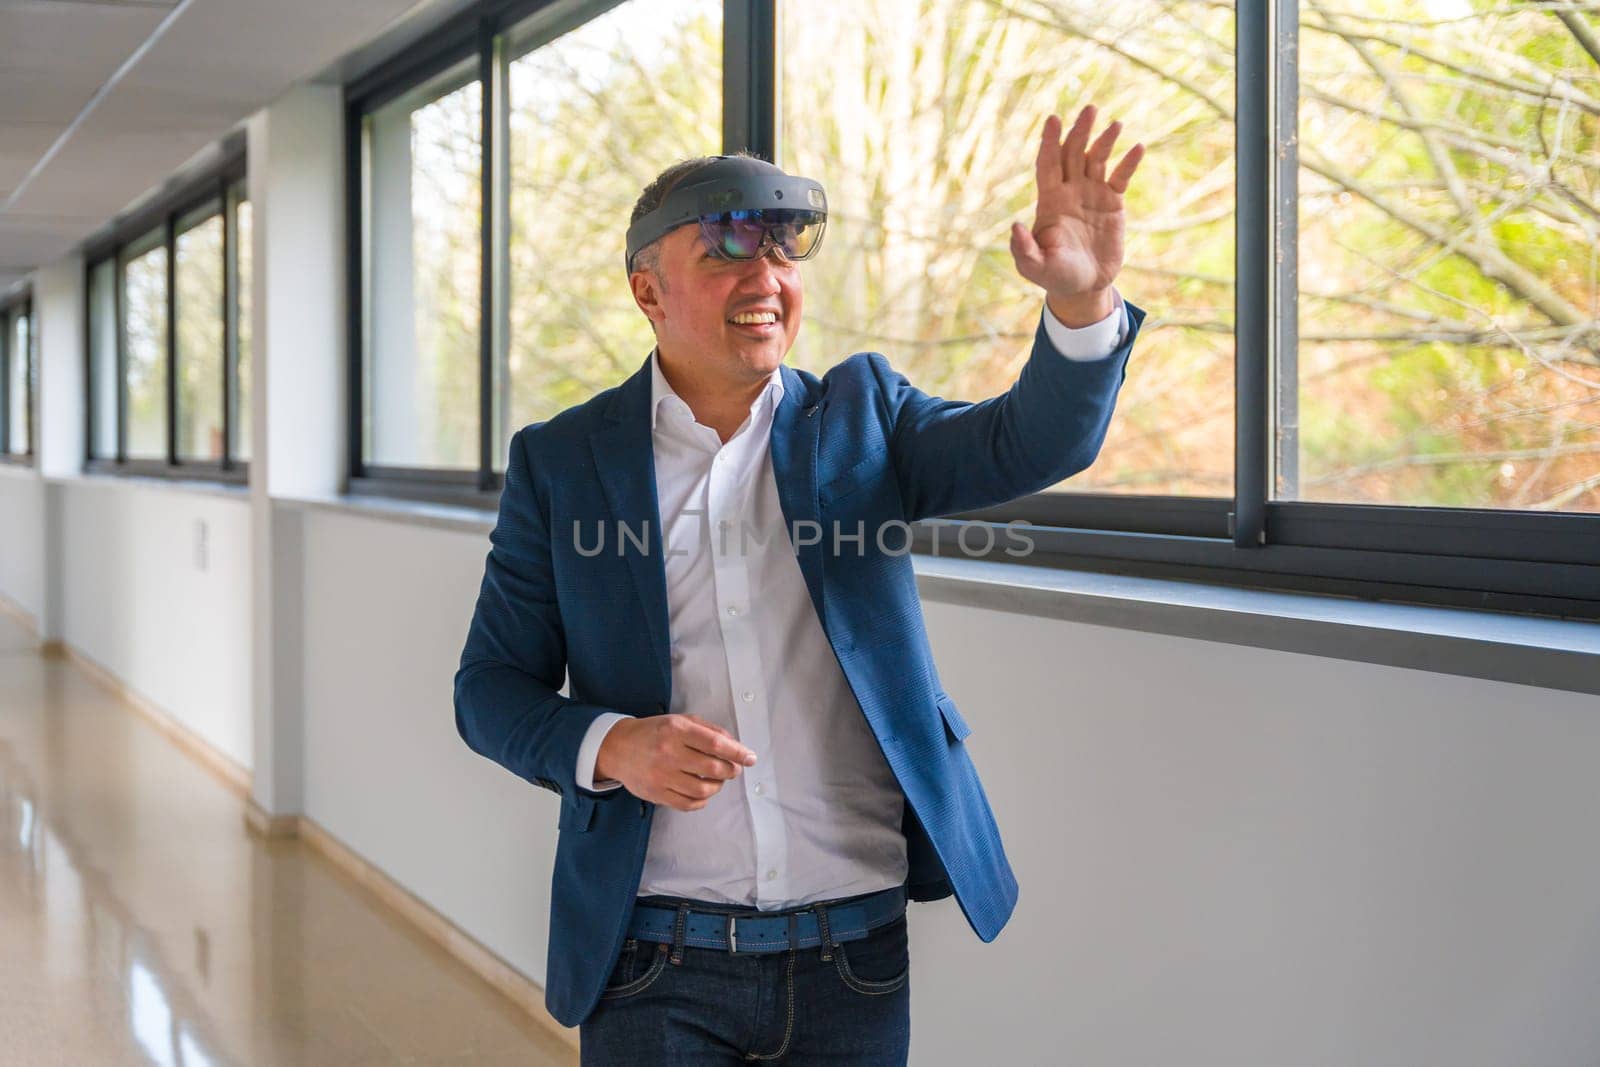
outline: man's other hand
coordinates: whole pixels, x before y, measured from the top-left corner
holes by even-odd
[[[741,766],[754,765],[757,756],[724,728],[692,714],[665,714],[618,721],[606,734],[596,759],[595,778],[620,781],[634,796],[683,811],[700,810],[727,780],[737,776]]]
[[[1010,246],[1019,274],[1045,290],[1052,312],[1069,327],[1086,326],[1104,317],[1116,306],[1109,290],[1123,263],[1125,226],[1123,197],[1144,153],[1143,144],[1135,144],[1108,175],[1107,170],[1112,148],[1123,126],[1113,121],[1091,146],[1089,139],[1097,112],[1093,104],[1083,107],[1062,143],[1060,118],[1052,113],[1045,121],[1035,163],[1038,198],[1032,229],[1013,223]]]

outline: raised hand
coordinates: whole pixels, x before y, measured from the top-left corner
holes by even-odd
[[[1124,250],[1124,218],[1123,195],[1143,156],[1143,143],[1133,145],[1108,177],[1105,169],[1122,124],[1112,121],[1092,144],[1088,143],[1098,109],[1092,104],[1085,106],[1061,143],[1061,119],[1053,113],[1046,118],[1036,158],[1038,198],[1032,231],[1014,222],[1010,246],[1019,274],[1045,290],[1052,310],[1069,325],[1085,325],[1105,316],[1115,305],[1110,288],[1122,265]]]

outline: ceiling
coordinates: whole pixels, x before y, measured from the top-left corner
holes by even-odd
[[[36,268],[69,253],[84,238],[152,192],[254,112],[305,79],[347,75],[353,52],[365,63],[378,51],[391,51],[463,5],[458,0],[0,0],[0,296]]]

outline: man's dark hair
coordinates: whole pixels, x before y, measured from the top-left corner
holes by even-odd
[[[717,161],[718,156],[701,156],[678,161],[666,168],[644,189],[633,208],[629,222],[630,226],[661,205],[672,191],[706,166]],[[647,270],[654,273],[662,290],[666,290],[666,281],[660,270],[660,238],[637,251],[632,270]],[[756,159],[761,158],[745,150],[740,150],[731,156]]]

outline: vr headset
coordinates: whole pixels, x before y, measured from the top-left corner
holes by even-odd
[[[789,175],[770,163],[749,157],[718,156],[666,196],[662,204],[627,228],[625,266],[631,274],[638,251],[681,225],[697,223],[710,251],[727,260],[751,260],[765,254],[768,246],[776,246],[789,261],[812,258],[820,246],[827,218],[826,196],[821,184],[811,179]]]

